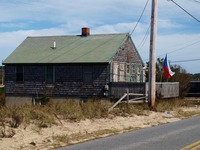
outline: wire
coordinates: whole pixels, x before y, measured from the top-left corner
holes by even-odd
[[[193,18],[200,23],[200,20],[199,20],[195,17],[182,7],[173,0],[169,0],[171,1],[184,11]]]
[[[150,26],[149,24],[149,26],[142,41],[141,42],[137,47],[139,48],[137,49],[141,49],[144,45],[146,42],[148,35],[149,37]]]
[[[200,59],[191,59],[189,60],[185,60],[173,61],[169,62],[171,63],[184,62],[196,61],[200,61]]]
[[[200,43],[200,39],[199,41],[197,41],[185,46],[172,51],[166,53],[168,54],[176,52],[184,49],[194,45]],[[163,54],[162,54],[156,57],[158,58],[167,54],[165,53]],[[145,59],[146,62],[148,59]]]
[[[146,8],[149,1],[150,0],[147,0],[147,1],[140,16],[134,28],[130,34],[131,35],[132,35],[136,28],[142,17]]]
[[[199,41],[197,41],[188,45],[185,46],[172,51],[168,52],[167,54],[173,53],[181,50],[187,48],[196,44],[200,43],[200,39]],[[162,54],[158,56],[156,57],[159,57],[164,55],[166,54]]]
[[[200,1],[196,0],[189,0],[195,2],[200,4]]]

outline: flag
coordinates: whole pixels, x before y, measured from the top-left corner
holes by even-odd
[[[167,79],[171,78],[175,73],[171,71],[170,67],[167,56],[166,54],[164,61],[163,68]]]

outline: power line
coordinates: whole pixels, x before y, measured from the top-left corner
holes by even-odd
[[[149,37],[150,24],[147,30],[143,39],[138,46],[138,49],[141,49],[144,45],[146,42],[148,35]]]
[[[168,54],[171,53],[173,53],[181,50],[187,48],[196,44],[200,43],[200,40],[195,42],[180,48],[172,51],[168,52]]]
[[[199,20],[191,14],[177,3],[173,0],[169,0],[171,1],[184,11],[193,18],[200,23],[200,20]],[[197,2],[199,2],[198,0]]]
[[[189,47],[194,45],[200,43],[200,39],[199,41],[197,41],[185,46],[177,49],[175,50],[173,50],[167,53],[168,54],[176,52]],[[159,57],[164,55],[166,54],[162,54],[158,56],[156,57]]]
[[[196,61],[200,61],[200,59],[191,59],[189,60],[185,60],[173,61],[169,62],[171,63],[184,62]]]
[[[200,40],[199,40],[195,42],[194,42],[183,47],[179,48],[175,50],[173,50],[169,52],[166,53],[168,54],[173,53],[184,49],[194,45],[200,43]],[[163,54],[162,54],[156,57],[158,58],[167,54],[165,53]],[[149,59],[144,59],[147,60]]]
[[[200,4],[200,1],[196,0],[189,0],[195,2]]]
[[[142,17],[146,8],[149,1],[150,0],[147,0],[147,1],[140,16],[134,28],[130,34],[131,35],[132,35],[136,28]]]

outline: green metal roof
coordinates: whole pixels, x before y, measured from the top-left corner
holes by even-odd
[[[112,34],[90,35],[85,37],[83,36],[48,36],[32,37],[28,37],[17,47],[3,63],[5,64],[20,63],[91,63],[95,62],[99,63],[110,62],[116,53],[129,35],[128,33],[123,33],[121,34]],[[53,49],[54,42],[56,42],[56,49]]]

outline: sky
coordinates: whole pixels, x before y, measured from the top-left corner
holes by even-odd
[[[80,35],[82,27],[89,27],[91,34],[127,33],[131,33],[135,27],[135,29],[131,36],[134,43],[144,63],[149,61],[149,47],[150,43],[149,36],[149,32],[151,13],[151,0],[149,0],[146,8],[140,21],[138,22],[147,0],[30,0],[0,0],[0,60],[4,60],[24,41],[27,36],[40,36],[63,35]],[[156,45],[156,54],[157,58],[164,58],[167,53],[168,58],[172,65],[176,64],[179,65],[189,73],[200,73],[200,24],[197,20],[200,20],[200,0],[173,0],[197,19],[196,20],[189,15],[181,9],[170,0],[158,0],[157,36]],[[186,60],[197,60],[195,61],[184,61]]]

